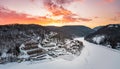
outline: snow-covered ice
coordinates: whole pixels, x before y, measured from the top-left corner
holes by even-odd
[[[84,40],[82,39],[84,38],[76,38],[76,40],[78,40],[82,41],[85,47],[83,49],[80,55],[81,56],[76,57],[75,59],[70,61],[58,58],[57,58],[53,61],[40,61],[36,63],[29,62],[15,63],[17,62],[11,63],[9,63],[4,65],[0,65],[0,69],[120,69],[120,52],[116,50],[112,49],[102,46],[90,43]]]

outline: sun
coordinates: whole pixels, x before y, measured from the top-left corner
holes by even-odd
[[[59,23],[49,23],[51,24],[47,24],[47,26],[52,26],[61,27],[63,25]]]

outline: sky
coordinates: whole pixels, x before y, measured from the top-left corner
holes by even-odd
[[[50,26],[56,26],[73,25],[83,25],[87,26],[91,28],[93,28],[97,26],[105,25],[110,24],[120,24],[120,0],[0,0],[0,25],[11,24],[17,24],[15,23],[24,24],[37,24],[45,26],[51,25]]]

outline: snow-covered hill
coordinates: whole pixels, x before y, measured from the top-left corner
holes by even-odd
[[[81,53],[81,55],[77,57],[73,60],[65,60],[58,57],[59,58],[55,58],[55,60],[51,61],[46,60],[35,62],[37,61],[30,62],[14,63],[9,63],[4,65],[0,65],[0,69],[120,69],[120,52],[116,50],[104,47],[105,46],[101,46],[94,44],[90,43],[86,41],[82,38],[77,38],[74,40],[79,40],[83,42],[85,47],[84,48]]]
[[[86,40],[92,43],[93,43],[106,46],[107,47],[108,47],[119,50],[120,48],[120,24],[110,24],[105,26],[104,26],[99,29],[96,31],[86,36],[85,39]]]

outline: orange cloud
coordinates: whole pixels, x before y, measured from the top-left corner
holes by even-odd
[[[62,7],[59,7],[51,3],[46,3],[45,6],[45,8],[51,12],[53,12],[51,13],[55,16],[64,15],[71,15],[73,13],[70,11],[65,9],[61,6]]]
[[[74,0],[44,0],[44,2],[43,2],[46,9],[51,12],[54,16],[65,15],[69,15],[74,14],[72,12],[64,8],[62,5],[66,3],[69,3]]]
[[[61,19],[57,21],[68,22],[73,22],[86,21],[91,21],[91,19],[83,18],[79,18],[81,17],[74,18],[74,16],[78,16],[69,10],[65,8],[64,9],[64,4],[65,4],[69,5],[70,3],[78,1],[82,2],[84,0],[43,0],[43,4],[44,6],[48,11],[52,13],[51,17],[52,15],[53,17],[56,16],[61,16],[62,15],[63,16],[62,19]],[[30,1],[33,2],[37,0],[35,0]]]
[[[62,21],[65,22],[75,22],[86,21],[90,21],[93,19],[81,18],[76,15],[78,14],[75,14],[69,10],[68,10],[64,8],[64,4],[70,4],[71,2],[78,1],[84,1],[82,0],[44,0],[44,5],[46,9],[52,13],[52,16],[58,16],[63,15]],[[77,18],[75,17],[73,16],[77,16]]]
[[[62,15],[66,15],[64,16],[69,15],[73,15],[75,13],[73,13],[69,10],[64,7],[65,4],[68,5],[73,2],[79,1],[82,2],[84,0],[42,0],[43,2],[44,7],[50,12],[53,14],[51,15],[57,16]],[[32,2],[36,2],[34,1],[38,2],[40,0],[30,0]]]

